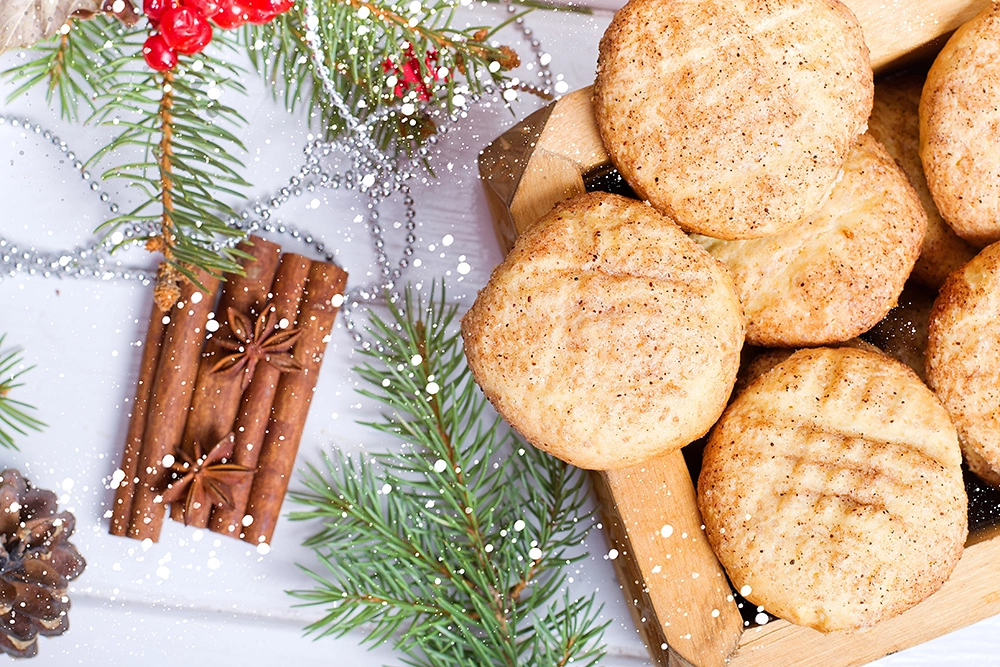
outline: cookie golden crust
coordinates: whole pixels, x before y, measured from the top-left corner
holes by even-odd
[[[992,4],[956,31],[938,55],[927,76],[920,104],[920,153],[930,191],[942,215],[960,237],[979,248],[1000,239],[1000,151],[995,150],[1000,141],[1000,109],[996,101],[1000,96],[1000,6]]]
[[[822,345],[845,341],[866,331],[884,317],[894,305],[919,254],[927,219],[917,196],[906,177],[883,147],[868,134],[860,136],[844,167],[844,175],[820,210],[791,231],[761,239],[726,241],[700,236],[694,239],[730,268],[747,316],[747,343],[768,347],[794,347]]]
[[[1000,322],[996,317],[1000,304],[1000,242],[987,247],[961,270],[953,274],[942,288],[931,311],[927,345],[927,380],[951,415],[958,429],[963,452],[972,471],[993,484],[1000,486],[1000,365]]]
[[[614,195],[594,192],[560,204],[521,236],[505,261],[497,267],[462,322],[466,356],[475,379],[498,411],[533,445],[581,468],[613,470],[678,448],[705,434],[723,411],[735,380],[744,334],[742,311],[727,269],[686,237],[680,228],[645,204]]]
[[[880,141],[908,176],[923,205],[927,218],[927,229],[919,257],[913,268],[912,277],[928,287],[938,289],[951,272],[959,268],[975,256],[976,250],[954,232],[941,216],[929,191],[920,158],[919,119],[919,104],[925,76],[922,71],[880,79],[876,82],[874,104],[869,124],[869,134]]]
[[[801,350],[756,380],[734,400],[708,438],[697,494],[709,541],[737,590],[749,588],[746,598],[781,618],[825,632],[862,629],[902,612],[932,594],[945,582],[960,558],[967,534],[967,504],[956,432],[943,407],[910,369],[884,355],[845,347]]]
[[[593,103],[600,133],[613,163],[637,194],[689,231],[724,239],[757,238],[791,228],[817,209],[831,189],[857,135],[864,131],[872,104],[873,84],[867,49],[855,16],[837,0],[789,0],[779,3],[756,0],[632,0],[618,11],[601,41]]]

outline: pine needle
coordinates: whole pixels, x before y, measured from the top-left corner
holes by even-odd
[[[369,387],[360,392],[382,403],[383,419],[369,425],[402,441],[400,448],[378,456],[352,456],[333,449],[319,466],[309,466],[300,479],[305,488],[289,495],[306,509],[292,513],[292,520],[307,520],[319,526],[305,544],[316,553],[321,567],[306,570],[315,581],[314,588],[290,592],[306,605],[321,606],[326,614],[306,629],[316,636],[342,636],[365,625],[364,643],[388,642],[408,657],[407,664],[431,667],[596,664],[603,654],[603,624],[593,597],[572,598],[564,568],[585,556],[580,545],[594,522],[587,505],[587,480],[585,474],[527,445],[504,423],[486,416],[486,401],[466,366],[459,333],[455,329],[456,306],[448,306],[443,286],[426,301],[408,289],[388,320],[372,317],[373,346],[362,351],[368,361],[356,370]]]
[[[18,450],[12,431],[20,435],[26,435],[28,430],[40,431],[45,424],[30,414],[35,408],[23,402],[11,398],[10,392],[23,385],[22,376],[34,367],[23,367],[23,355],[19,349],[3,351],[6,333],[0,336],[0,446]]]

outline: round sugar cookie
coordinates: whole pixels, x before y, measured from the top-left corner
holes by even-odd
[[[927,76],[920,103],[920,153],[930,191],[942,215],[960,237],[979,248],[1000,239],[1000,108],[997,101],[1000,97],[1000,6],[992,3],[955,32],[938,55]]]
[[[727,269],[690,240],[675,224],[643,203],[615,195],[595,192],[560,204],[521,236],[504,262],[498,266],[462,321],[466,357],[476,381],[501,415],[532,444],[571,464],[588,469],[617,469],[684,446],[706,433],[724,409],[735,380],[744,334],[742,311]]]
[[[793,0],[777,3],[711,0],[631,0],[617,13],[601,40],[593,102],[599,131],[613,163],[635,192],[686,230],[724,239],[763,237],[790,228],[814,212],[829,193],[857,135],[864,131],[872,104],[873,78],[860,26],[851,11],[837,0]]]
[[[919,154],[919,105],[925,74],[919,71],[880,79],[876,82],[874,102],[868,132],[882,144],[905,172],[919,197],[927,216],[927,228],[919,256],[912,270],[912,277],[928,287],[938,289],[950,273],[959,268],[975,256],[976,250],[956,234],[941,216],[928,189]]]
[[[759,378],[735,398],[710,435],[698,484],[698,500],[708,539],[734,586],[751,602],[788,621],[824,632],[864,629],[900,613],[934,593],[948,577],[961,556],[967,534],[967,503],[956,431],[940,402],[909,368],[883,354],[844,347],[800,350]]]
[[[996,318],[1000,309],[1000,242],[987,247],[961,270],[954,273],[942,287],[931,311],[927,343],[926,372],[929,385],[935,391],[950,413],[958,429],[963,452],[971,470],[994,485],[1000,486],[1000,321]]]
[[[694,239],[730,268],[747,315],[747,343],[768,347],[798,347],[830,344],[856,337],[880,321],[894,305],[919,254],[926,224],[926,215],[909,181],[884,148],[868,134],[859,137],[844,167],[844,175],[819,211],[789,231],[762,239],[726,241],[700,236]]]

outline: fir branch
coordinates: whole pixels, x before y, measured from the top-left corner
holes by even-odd
[[[104,223],[98,230],[108,235],[126,223],[138,223],[147,229],[150,248],[161,251],[174,271],[196,281],[192,266],[216,275],[241,271],[237,261],[242,253],[217,243],[224,238],[239,238],[244,234],[228,225],[235,212],[227,202],[243,199],[242,189],[249,185],[239,173],[242,166],[236,154],[246,150],[234,132],[246,123],[236,110],[218,101],[223,91],[245,92],[238,80],[241,71],[233,64],[204,55],[183,58],[177,69],[160,73],[151,71],[134,54],[141,50],[142,33],[134,30],[121,57],[109,65],[110,74],[103,79],[104,90],[97,98],[101,108],[92,118],[105,125],[124,128],[119,135],[91,158],[90,163],[105,161],[112,156],[127,161],[107,167],[102,178],[121,178],[140,193],[140,201],[133,209]],[[225,41],[217,35],[215,42]]]
[[[585,556],[579,548],[592,523],[583,473],[526,445],[499,419],[486,419],[486,401],[465,365],[460,336],[454,329],[456,307],[447,305],[443,288],[426,303],[407,291],[401,308],[387,321],[372,317],[373,347],[361,351],[369,360],[356,371],[370,388],[360,392],[386,406],[383,419],[369,426],[403,440],[402,448],[374,458],[346,456],[336,450],[326,456],[323,467],[309,466],[302,479],[306,490],[292,492],[291,498],[308,508],[292,514],[292,519],[318,521],[319,531],[304,544],[314,550],[323,569],[307,571],[316,583],[313,589],[292,592],[306,604],[324,607],[326,614],[307,629],[319,636],[344,634],[369,624],[364,642],[391,642],[411,658],[408,664],[421,666],[594,664],[603,654],[601,639],[604,628],[592,598],[572,599],[566,590],[565,566]]]
[[[23,354],[17,349],[2,352],[6,334],[0,337],[0,446],[18,450],[11,430],[21,435],[27,435],[26,429],[38,431],[46,425],[28,413],[36,408],[10,397],[10,392],[23,385],[22,376],[34,367],[23,368]]]
[[[93,100],[99,89],[97,82],[109,62],[122,55],[114,44],[122,32],[120,23],[111,16],[98,15],[88,20],[70,18],[67,22],[68,32],[60,33],[25,52],[32,57],[24,63],[4,71],[2,75],[17,86],[7,97],[8,103],[39,85],[45,85],[46,99],[51,105],[57,98],[61,118],[74,122],[80,121],[81,103],[94,110]]]
[[[435,0],[401,5],[383,0],[316,1],[317,30],[325,47],[325,65],[332,74],[336,90],[355,115],[373,126],[375,138],[384,149],[411,149],[436,131],[434,121],[435,109],[453,110],[457,95],[475,95],[489,82],[502,82],[506,72],[520,64],[515,52],[507,47],[494,45],[492,38],[503,25],[458,27],[453,0]],[[345,121],[323,91],[323,87],[305,39],[307,28],[301,5],[263,26],[247,26],[246,39],[253,65],[266,77],[276,95],[291,112],[303,101],[311,118],[317,119],[328,141],[345,133]]]

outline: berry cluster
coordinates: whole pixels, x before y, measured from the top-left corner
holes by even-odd
[[[424,58],[424,64],[428,73],[427,77],[421,77],[421,66],[411,46],[408,46],[404,54],[405,60],[400,64],[388,57],[383,63],[383,72],[393,74],[396,78],[394,89],[395,96],[401,98],[411,90],[415,90],[420,101],[429,101],[432,95],[428,81],[433,82],[443,79],[447,80],[449,76],[440,77],[438,66],[438,54],[436,50],[428,50]]]
[[[236,28],[246,23],[264,24],[292,8],[295,0],[144,0],[143,5],[144,12],[150,23],[151,33],[145,42],[142,50],[145,61],[155,71],[167,71],[176,66],[179,53],[189,55],[201,52],[212,39],[213,24],[225,30]]]

